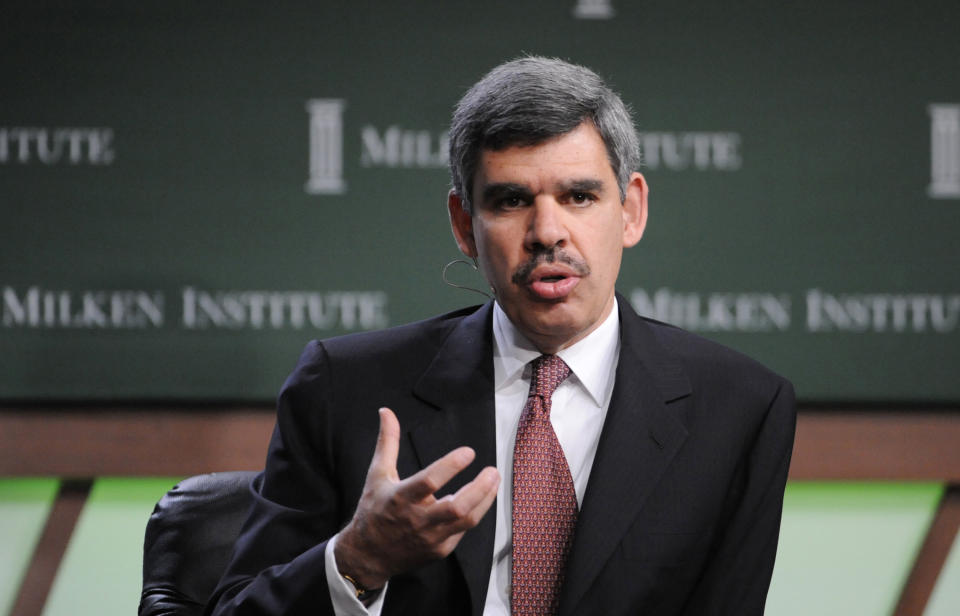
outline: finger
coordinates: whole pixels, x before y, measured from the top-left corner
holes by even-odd
[[[400,426],[395,414],[388,408],[382,406],[379,410],[379,432],[375,450],[369,472],[396,477],[396,469],[399,445],[400,431]]]
[[[468,447],[460,447],[448,453],[417,473],[404,480],[398,490],[399,494],[413,501],[419,501],[433,494],[472,462],[475,456],[474,450]]]
[[[440,544],[439,552],[445,556],[451,553],[455,549],[465,533],[463,531],[449,536]]]
[[[447,524],[451,526],[445,530],[452,532],[460,532],[476,525],[495,500],[500,479],[499,474],[494,467],[487,467],[480,472],[474,480],[465,485],[455,494],[446,496],[429,509],[427,513],[428,519],[435,524]]]

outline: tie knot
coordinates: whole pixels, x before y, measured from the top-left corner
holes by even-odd
[[[570,369],[562,359],[555,355],[541,355],[533,361],[533,372],[531,390],[544,399],[549,401],[556,389],[570,374]]]

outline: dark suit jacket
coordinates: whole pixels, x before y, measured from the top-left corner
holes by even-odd
[[[614,391],[581,509],[560,602],[560,614],[750,615],[762,613],[774,560],[795,423],[794,396],[791,384],[743,355],[673,327],[637,316],[620,296],[621,350]],[[240,536],[232,562],[208,608],[215,614],[332,614],[323,557],[326,541],[348,522],[360,496],[378,432],[378,407],[387,405],[397,413],[403,433],[397,462],[400,477],[409,476],[457,446],[470,445],[478,454],[473,464],[440,492],[454,492],[486,465],[496,465],[490,303],[406,326],[310,343],[280,394],[277,423],[264,472],[256,483],[256,502]],[[492,559],[495,515],[493,507],[476,528],[466,533],[452,556],[390,579],[383,615],[482,614]]]

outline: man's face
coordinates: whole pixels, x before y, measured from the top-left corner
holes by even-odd
[[[624,249],[640,240],[646,220],[646,185],[640,173],[632,175],[623,204],[604,143],[592,123],[585,122],[572,131],[538,145],[512,147],[498,151],[482,151],[474,179],[472,216],[462,210],[461,200],[452,192],[448,203],[454,234],[463,253],[477,258],[481,270],[512,323],[543,352],[551,353],[577,342],[599,325],[612,309],[615,285]]]

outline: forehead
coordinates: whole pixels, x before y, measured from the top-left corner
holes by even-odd
[[[499,150],[482,150],[478,162],[474,186],[474,194],[488,184],[507,182],[526,185],[533,189],[545,190],[556,184],[567,184],[572,180],[594,180],[604,186],[617,181],[609,160],[606,147],[599,133],[592,123],[584,122],[572,131],[535,145],[514,146]]]

